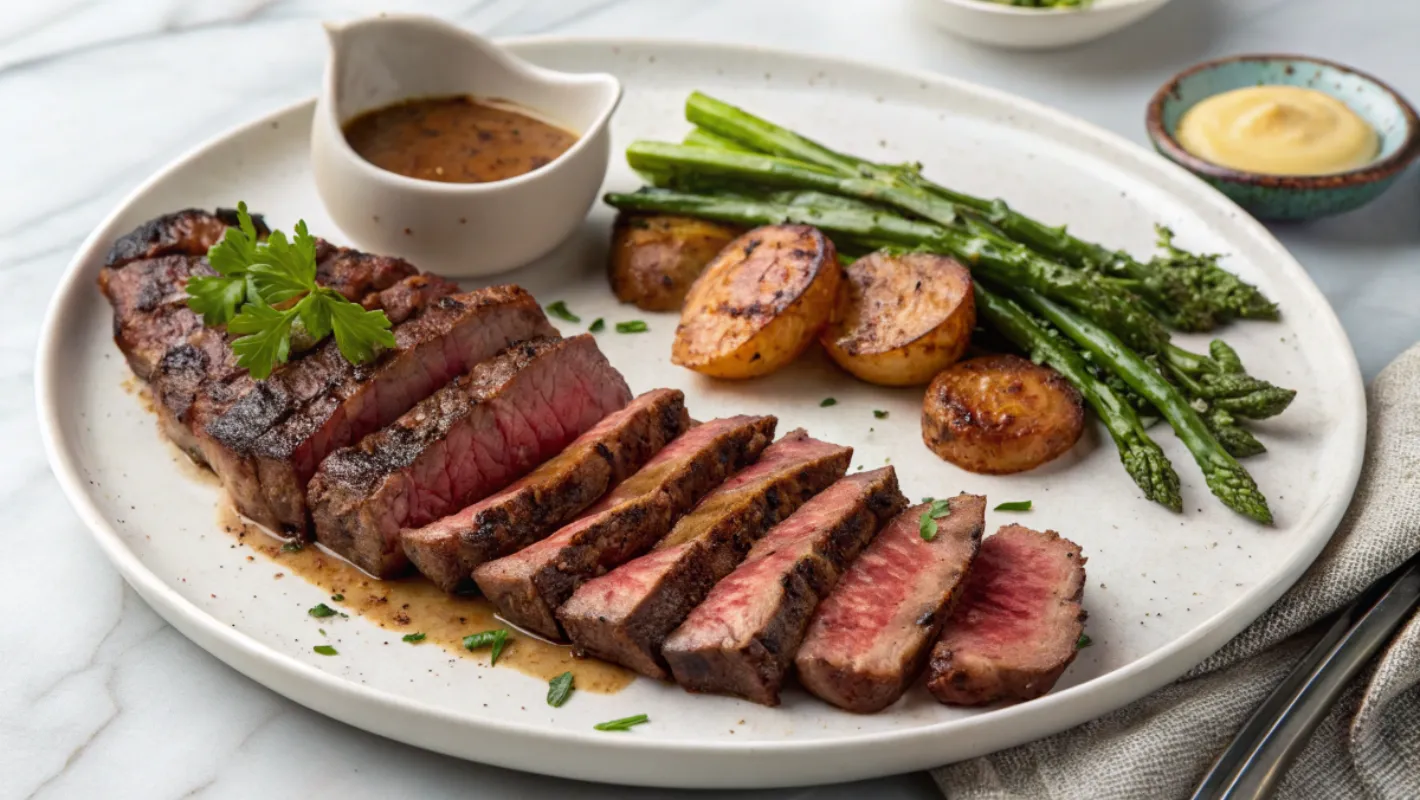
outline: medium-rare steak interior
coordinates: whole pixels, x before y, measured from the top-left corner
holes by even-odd
[[[473,572],[479,587],[508,621],[554,640],[564,637],[554,612],[582,583],[646,551],[671,529],[676,520],[731,475],[753,463],[771,442],[777,421],[773,416],[740,416],[718,419],[696,426],[667,446],[643,468],[578,519],[551,536],[512,555],[484,564]]]
[[[715,583],[733,570],[763,534],[844,474],[852,457],[852,448],[812,439],[801,429],[790,432],[766,449],[758,462],[733,476],[698,504],[649,553],[581,586],[558,612],[562,626],[578,652],[612,661],[651,677],[666,678],[669,674],[660,653],[663,641],[707,595]]]
[[[325,459],[308,487],[317,540],[379,578],[399,574],[408,564],[398,540],[400,528],[424,526],[502,488],[556,454],[607,415],[625,406],[632,398],[623,378],[604,358],[590,333],[566,339],[537,338],[510,347],[415,405],[391,425],[362,439],[358,445],[337,450]]]
[[[732,694],[766,705],[778,705],[780,691],[814,609],[833,589],[841,574],[884,525],[907,505],[891,466],[842,478],[794,512],[753,546],[743,563],[713,588],[706,598],[666,640],[662,653],[677,683],[690,691]]]
[[[1080,603],[1085,581],[1085,560],[1079,546],[1053,531],[1039,532],[1017,525],[1007,525],[983,542],[959,602],[932,651],[927,688],[941,702],[953,705],[980,705],[1001,701],[1029,701],[1048,692],[1077,654],[1085,613]]]
[[[517,286],[496,286],[467,293],[435,296],[418,314],[393,328],[396,345],[370,364],[355,366],[344,358],[333,340],[324,341],[312,354],[284,365],[253,387],[205,426],[212,441],[207,459],[229,486],[236,506],[245,515],[276,530],[300,534],[307,532],[306,486],[325,456],[389,425],[417,403],[453,379],[512,344],[532,337],[556,334],[533,297]],[[429,287],[417,286],[408,289],[427,296]],[[421,275],[406,280],[426,282]]]
[[[460,511],[421,528],[402,530],[401,541],[405,552],[418,570],[448,593],[472,586],[472,571],[481,564],[511,554],[547,536],[586,509],[610,488],[617,486],[690,426],[681,390],[657,389],[640,395],[625,408],[606,417],[556,456],[507,488]]]
[[[937,531],[930,541],[921,536],[921,516],[932,508],[931,502],[911,507],[891,521],[845,573],[834,590],[815,612],[794,663],[799,681],[810,693],[846,710],[863,713],[878,711],[894,703],[920,672],[931,645],[957,601],[979,545],[984,526],[985,497],[963,494],[949,500],[950,513],[937,519]]]

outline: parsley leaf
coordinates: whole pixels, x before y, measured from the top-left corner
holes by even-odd
[[[924,541],[932,541],[938,533],[938,526],[936,520],[951,515],[950,500],[929,500],[929,507],[921,514],[919,526],[919,533]]]
[[[547,697],[547,704],[553,707],[560,707],[566,702],[573,690],[574,675],[569,671],[550,679]]]
[[[345,599],[343,594],[336,593],[331,596],[332,601],[339,602],[343,601]]]
[[[649,329],[647,323],[641,320],[633,320],[631,321],[619,322],[615,324],[615,330],[619,333],[636,333],[647,332]]]
[[[191,309],[203,315],[204,321],[207,325],[220,325],[228,323],[236,313],[236,309],[245,302],[247,290],[246,278],[239,276],[231,277],[219,276],[196,276],[189,278],[186,288],[188,294],[187,303]]]
[[[426,634],[422,632],[417,632],[415,633],[407,634],[402,637],[402,641],[409,643],[417,643],[422,641],[426,638]]]
[[[889,412],[885,410],[874,410],[873,413],[874,418],[879,419],[885,419],[889,417]]]
[[[1090,637],[1083,632],[1078,639],[1076,645],[1077,650],[1091,646],[1093,643]]]
[[[327,656],[334,656],[339,654],[335,647],[328,645],[318,645],[313,648],[315,653]]]
[[[229,322],[228,328],[232,333],[244,334],[232,342],[231,349],[238,357],[237,365],[246,368],[256,380],[265,380],[277,364],[287,361],[290,349],[290,329],[296,317],[294,312],[277,310],[259,301],[246,303],[241,312]]]
[[[603,331],[605,328],[605,323],[604,319],[599,317],[591,323],[588,329],[589,332],[596,333]]]
[[[557,318],[565,321],[577,323],[581,321],[580,317],[574,314],[569,310],[564,301],[557,301],[547,305],[545,308],[548,313]]]
[[[324,603],[320,603],[308,610],[308,614],[313,617],[320,618],[332,617],[339,613]]]
[[[486,647],[491,647],[490,665],[496,665],[498,659],[506,646],[509,631],[503,628],[485,631],[468,636],[463,639],[463,644],[465,648],[471,651]]]
[[[324,296],[330,315],[331,325],[338,348],[344,357],[353,364],[361,364],[372,360],[380,348],[387,348],[395,346],[395,339],[390,329],[390,322],[382,310],[365,310],[361,305],[347,301],[334,291],[326,290],[320,296]]]
[[[820,407],[829,407],[833,406],[837,404],[837,400],[833,397],[824,398],[820,403]]]
[[[995,511],[1028,511],[1032,509],[1032,501],[1027,500],[1023,501],[1014,501],[1001,503],[994,508]]]
[[[280,549],[283,552],[301,552],[304,548],[304,544],[299,538],[284,542]]]
[[[602,723],[596,724],[594,728],[600,731],[625,731],[630,729],[631,727],[649,722],[649,717],[645,714],[638,714],[636,715]]]

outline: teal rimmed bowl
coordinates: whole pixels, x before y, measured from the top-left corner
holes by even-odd
[[[1146,121],[1149,136],[1159,153],[1195,173],[1261,220],[1305,220],[1349,211],[1363,206],[1387,190],[1420,153],[1420,121],[1414,108],[1398,93],[1376,78],[1340,64],[1311,57],[1272,54],[1236,56],[1203,63],[1179,73],[1160,89],[1149,104]],[[1225,91],[1259,85],[1291,85],[1319,90],[1340,99],[1378,131],[1382,143],[1377,158],[1362,168],[1340,173],[1311,176],[1290,176],[1253,173],[1213,164],[1186,152],[1173,135],[1183,114],[1200,101]]]

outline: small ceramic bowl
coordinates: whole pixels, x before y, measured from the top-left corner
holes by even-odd
[[[333,221],[363,249],[405,257],[421,268],[453,277],[485,276],[515,268],[551,251],[583,221],[604,179],[610,156],[608,123],[621,97],[621,85],[611,74],[564,74],[527,64],[488,41],[440,20],[420,16],[389,15],[328,27],[331,54],[312,126],[311,160],[316,187]],[[565,153],[539,169],[501,181],[474,184],[425,181],[386,171],[364,160],[346,141],[342,125],[361,113],[413,98],[464,95],[512,102],[578,134],[579,138]]]
[[[949,33],[988,45],[1017,49],[1046,49],[1073,46],[1105,36],[1142,19],[1162,7],[1169,0],[1095,0],[1079,8],[1039,8],[1012,6],[987,0],[915,0],[918,12]]]
[[[1146,121],[1148,133],[1159,153],[1198,175],[1258,218],[1272,220],[1305,220],[1357,209],[1384,193],[1420,153],[1420,124],[1415,110],[1403,97],[1376,78],[1337,63],[1294,55],[1242,55],[1204,63],[1179,73],[1159,90],[1148,106]],[[1292,85],[1319,90],[1340,99],[1380,133],[1380,154],[1369,164],[1353,171],[1317,176],[1285,176],[1251,173],[1214,164],[1186,152],[1174,136],[1180,119],[1187,110],[1204,99],[1229,90],[1258,85]]]

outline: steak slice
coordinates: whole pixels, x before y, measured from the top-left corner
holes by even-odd
[[[705,422],[682,435],[583,516],[547,538],[511,555],[482,565],[472,572],[478,586],[507,620],[552,639],[564,638],[554,612],[582,583],[646,551],[671,529],[676,520],[731,475],[755,461],[770,443],[778,420],[771,416],[738,416]]]
[[[850,568],[814,614],[794,662],[799,681],[809,691],[829,703],[853,712],[868,713],[883,709],[897,700],[922,668],[930,647],[956,602],[979,545],[984,526],[985,497],[962,494],[950,501],[950,514],[937,520],[938,532],[929,542],[921,537],[920,520],[931,504],[916,505],[892,520]]]
[[[562,625],[577,652],[621,664],[652,678],[669,677],[660,649],[666,638],[706,596],[714,585],[734,569],[763,534],[845,474],[853,449],[810,438],[802,429],[791,432],[766,449],[758,462],[732,477],[698,504],[649,553],[581,586],[557,613]]]
[[[624,380],[599,351],[591,334],[585,334],[567,339],[539,337],[508,348],[420,402],[383,430],[365,437],[357,446],[336,450],[323,461],[308,488],[318,541],[379,578],[397,574],[408,564],[398,541],[402,527],[421,527],[502,488],[558,452],[607,415],[625,406],[632,398]]]
[[[627,407],[606,417],[555,457],[504,490],[425,527],[400,531],[402,548],[418,570],[447,592],[470,588],[473,570],[481,564],[513,553],[541,539],[573,519],[607,491],[622,482],[690,426],[682,391],[659,388],[638,397]]]
[[[121,269],[106,268],[100,271],[99,286],[113,309],[113,332],[115,341],[135,374],[143,380],[150,380],[168,349],[183,343],[194,333],[202,329],[202,318],[186,306],[186,281],[193,275],[213,274],[204,259],[180,255],[170,255],[125,264]]]
[[[237,210],[217,208],[213,213],[198,209],[188,209],[159,216],[141,224],[115,241],[106,257],[105,266],[111,268],[120,267],[134,261],[172,255],[205,256],[209,249],[223,238],[226,228],[238,226]],[[269,231],[261,215],[253,214],[251,218],[259,238],[265,238]]]
[[[196,418],[212,441],[204,450],[206,458],[227,484],[235,505],[243,514],[276,530],[297,534],[307,533],[306,486],[323,459],[331,452],[350,445],[392,423],[417,403],[472,367],[514,343],[537,336],[556,335],[535,299],[517,286],[498,286],[463,294],[438,296],[448,282],[430,283],[422,276],[412,276],[379,294],[415,306],[434,296],[422,313],[393,328],[396,344],[372,363],[356,367],[345,359],[333,340],[321,343],[314,352],[277,370],[266,381],[256,382],[207,422]]]
[[[815,607],[833,589],[841,574],[884,524],[907,506],[892,466],[843,478],[800,507],[753,546],[742,565],[716,585],[666,641],[661,651],[677,683],[691,691],[736,695],[769,706],[779,705],[779,692]]]
[[[1048,692],[1076,655],[1085,617],[1080,603],[1085,579],[1084,559],[1079,546],[1053,531],[1039,532],[1017,525],[1007,525],[983,542],[964,589],[962,598],[933,649],[929,669],[928,688],[939,701],[953,705],[980,705],[994,702],[1031,700]]]

